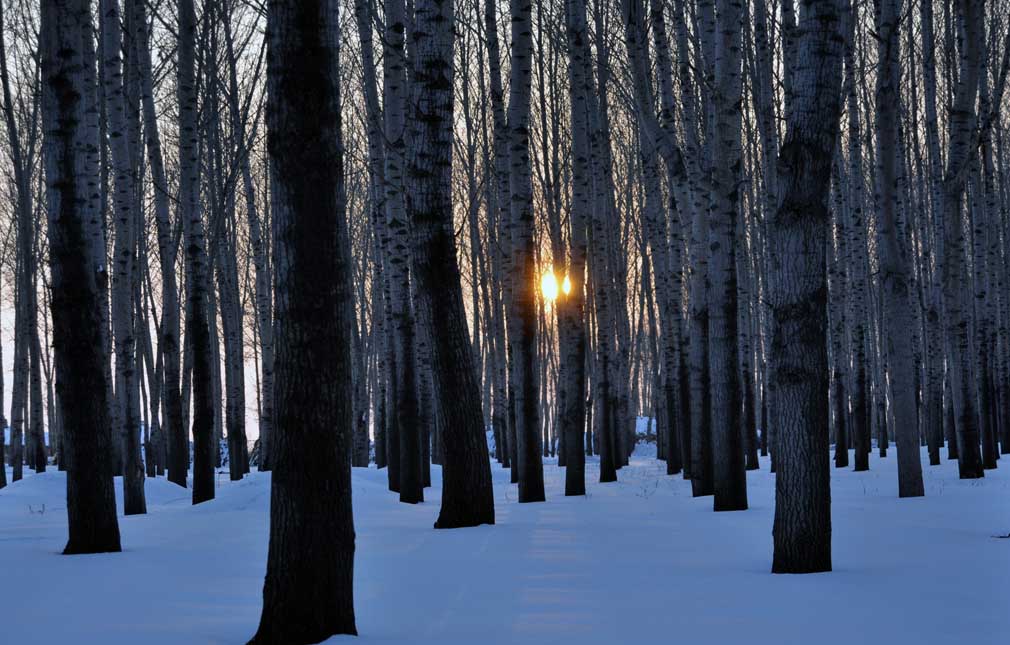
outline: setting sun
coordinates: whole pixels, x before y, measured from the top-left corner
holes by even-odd
[[[542,276],[541,283],[541,289],[544,299],[549,302],[552,302],[557,299],[559,290],[558,283],[553,271],[548,271]]]

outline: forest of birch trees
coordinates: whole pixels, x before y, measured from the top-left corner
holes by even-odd
[[[189,490],[194,504],[215,498],[216,472],[273,471],[269,560],[258,642],[305,642],[355,630],[350,591],[354,549],[350,468],[384,468],[390,490],[408,504],[423,502],[433,464],[441,467],[442,497],[436,529],[493,524],[492,462],[509,469],[521,502],[544,502],[544,469],[564,467],[565,495],[585,495],[588,459],[599,459],[599,482],[618,481],[637,441],[655,441],[668,476],[689,479],[694,497],[710,496],[715,512],[748,509],[746,472],[768,454],[776,476],[773,572],[801,573],[831,570],[830,468],[867,470],[871,453],[898,461],[896,496],[923,496],[923,470],[955,467],[961,478],[981,478],[1010,447],[1010,1],[994,0],[98,0],[1,0],[0,5],[0,191],[0,411],[0,453],[16,479],[51,467],[68,471],[69,553],[119,551],[115,495],[129,514],[145,514],[144,479],[162,477]]]

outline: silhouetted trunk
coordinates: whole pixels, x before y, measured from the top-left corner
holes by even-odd
[[[196,81],[195,76],[195,45],[196,19],[193,0],[179,0],[178,66],[177,92],[179,105],[180,142],[179,147],[180,179],[178,216],[182,222],[186,253],[186,332],[192,355],[193,504],[197,504],[214,498],[215,439],[214,426],[215,402],[208,294],[210,268],[206,251],[199,190],[200,176],[198,142]]]
[[[42,114],[49,227],[48,231],[52,297],[53,338],[60,405],[67,445],[67,502],[69,537],[65,554],[121,551],[110,457],[111,434],[108,424],[99,291],[99,273],[104,270],[104,251],[100,257],[91,242],[99,205],[92,189],[100,177],[96,156],[90,153],[98,148],[97,97],[91,6],[87,0],[44,0],[41,5]]]
[[[511,199],[512,297],[509,338],[512,346],[512,366],[515,388],[511,401],[514,408],[518,463],[512,466],[518,469],[519,502],[536,502],[545,500],[541,447],[537,368],[537,290],[538,284],[534,246],[534,221],[529,132],[531,88],[532,48],[532,9],[530,0],[510,0],[512,48],[508,118]]]
[[[38,327],[38,297],[35,254],[33,251],[30,267],[29,289],[26,293],[30,296],[29,337],[29,387],[30,421],[29,427],[30,445],[29,460],[37,474],[45,472],[48,461],[43,418],[42,373],[41,357],[42,349]],[[33,234],[35,228],[33,221]]]
[[[566,381],[560,406],[560,428],[565,459],[565,496],[585,495],[585,472],[584,429],[586,417],[585,397],[586,391],[585,276],[587,245],[587,216],[592,210],[592,179],[590,165],[588,98],[593,89],[585,0],[566,0],[565,12],[567,41],[570,53],[569,74],[572,129],[572,194],[573,206],[570,218],[570,263],[567,277],[568,291],[563,288],[559,302],[560,312],[559,318],[560,332],[568,335],[567,353],[561,357],[561,373]]]
[[[740,207],[742,114],[741,21],[743,12],[741,0],[718,0],[717,39],[715,50],[715,86],[714,90],[716,139],[713,143],[712,210],[709,216],[709,279],[712,286],[708,293],[710,405],[714,498],[714,511],[743,510],[747,509],[746,468],[742,438],[742,400],[739,370],[738,303],[736,266],[737,228]]]
[[[489,201],[489,233],[495,235],[498,243],[490,247],[493,283],[501,286],[493,293],[495,346],[495,390],[492,423],[499,429],[504,443],[502,465],[510,469],[511,484],[518,482],[518,466],[514,419],[515,409],[512,403],[513,387],[512,350],[508,318],[512,316],[510,297],[511,229],[511,212],[508,128],[505,109],[498,34],[498,3],[494,0],[483,0],[483,22],[487,39],[488,61],[488,86],[492,120],[492,155],[493,181],[489,181],[489,193],[494,199]]]
[[[431,418],[437,416],[443,464],[442,502],[435,528],[452,528],[494,523],[494,508],[489,457],[484,433],[479,380],[468,332],[452,221],[453,59],[455,21],[452,3],[420,0],[415,4],[414,43],[407,128],[406,171],[412,179],[412,190],[406,201],[413,242],[413,272],[419,327],[428,330],[434,395]]]
[[[351,333],[353,318],[352,264],[345,207],[339,85],[339,30],[337,4],[334,0],[279,0],[268,5],[267,115],[268,153],[272,171],[275,292],[275,400],[277,419],[273,443],[270,538],[262,615],[253,643],[299,644],[320,642],[335,634],[356,634],[353,603],[354,534],[351,497],[350,452],[353,425]]]

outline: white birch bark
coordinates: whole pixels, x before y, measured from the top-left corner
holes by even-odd
[[[983,3],[966,0],[961,0],[957,5],[958,36],[961,42],[958,76],[948,128],[949,136],[942,191],[943,201],[944,250],[942,270],[946,352],[958,451],[959,472],[962,479],[983,477],[979,440],[977,395],[972,366],[970,325],[971,305],[967,301],[965,285],[968,279],[964,220],[962,206],[962,197],[971,155],[970,145],[976,122],[975,106],[982,55],[982,35]]]
[[[852,366],[849,388],[852,398],[851,434],[854,447],[854,471],[863,471],[869,469],[869,455],[871,447],[869,360],[867,354],[867,324],[868,318],[867,297],[869,286],[864,192],[863,187],[862,137],[856,87],[857,71],[855,65],[855,24],[857,20],[856,7],[849,10],[852,15],[846,24],[848,31],[845,54],[845,88],[847,108],[849,179],[849,218],[845,225],[849,236],[846,245],[848,275],[846,316],[850,323]]]
[[[915,373],[912,338],[909,331],[913,326],[912,309],[916,304],[912,297],[910,254],[903,232],[899,230],[901,166],[899,162],[900,130],[900,40],[899,21],[902,10],[902,0],[880,0],[877,6],[876,25],[879,62],[876,92],[876,184],[878,195],[877,229],[879,277],[883,294],[883,316],[881,322],[888,368],[887,373],[893,404],[894,428],[898,452],[899,497],[916,497],[924,495],[919,451]]]
[[[113,327],[116,363],[118,419],[120,426],[117,430],[124,452],[123,476],[125,514],[129,515],[147,513],[144,492],[144,471],[140,453],[139,422],[139,389],[135,357],[134,299],[136,272],[136,247],[135,181],[130,155],[121,53],[122,35],[118,0],[101,0],[100,9],[103,15],[101,39],[102,64],[104,68],[105,99],[109,124],[110,145],[115,173],[114,181],[115,265],[113,276]]]
[[[401,501],[407,503],[423,502],[423,484],[421,478],[421,456],[417,370],[416,365],[416,333],[410,286],[411,242],[405,210],[406,188],[405,164],[406,142],[405,132],[407,79],[404,34],[407,28],[407,17],[403,0],[385,0],[384,83],[384,112],[386,137],[385,166],[387,229],[389,241],[384,267],[389,282],[393,349],[390,370],[393,407],[389,412],[392,425],[387,439],[390,444],[389,460],[398,462],[389,469],[390,488],[399,492]]]

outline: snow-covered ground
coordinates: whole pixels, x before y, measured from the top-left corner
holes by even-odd
[[[764,459],[760,471],[748,473],[750,511],[715,514],[709,498],[691,499],[689,483],[666,474],[651,445],[642,445],[631,466],[620,471],[618,484],[599,485],[597,463],[587,465],[588,496],[563,498],[564,470],[546,464],[547,503],[519,505],[506,470],[494,468],[497,526],[453,531],[433,531],[440,493],[437,466],[424,505],[406,506],[386,490],[384,471],[355,469],[353,477],[356,532],[355,600],[360,641],[478,645],[482,643],[650,643],[901,644],[1010,642],[1010,540],[994,537],[1010,532],[1010,462],[980,481],[958,481],[954,462],[924,470],[927,498],[897,500],[895,457],[873,458],[869,473],[832,470],[834,573],[802,576],[770,575],[774,480]],[[11,645],[56,643],[165,644],[242,643],[254,633],[258,620],[267,546],[269,475],[256,474],[234,485],[220,475],[217,500],[192,508],[189,493],[160,479],[147,481],[148,515],[120,519],[123,554],[62,557],[66,525],[63,475],[51,469],[0,491],[0,641]]]

